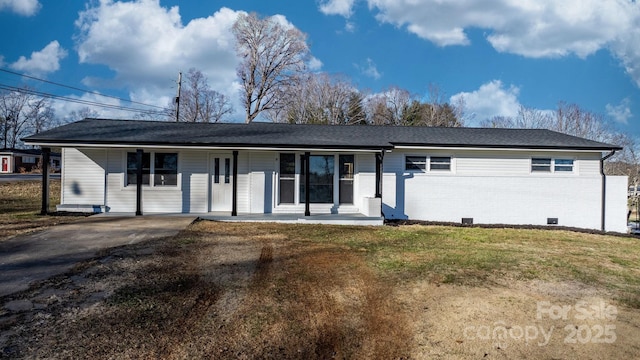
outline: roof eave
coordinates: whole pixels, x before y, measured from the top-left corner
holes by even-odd
[[[551,150],[574,151],[618,151],[624,148],[617,146],[563,146],[541,145],[506,145],[484,144],[427,144],[405,143],[393,143],[394,148],[414,148],[437,149],[462,149],[473,150],[477,149],[496,150]]]

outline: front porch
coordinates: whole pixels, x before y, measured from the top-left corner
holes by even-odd
[[[231,222],[267,222],[278,223],[301,224],[316,224],[341,225],[380,226],[384,224],[384,217],[379,217],[367,216],[363,214],[318,214],[306,216],[304,214],[288,213],[252,214],[239,214],[233,217],[230,212],[210,212],[210,213],[199,215],[200,219],[216,221]]]

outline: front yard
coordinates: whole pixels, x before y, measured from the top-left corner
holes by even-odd
[[[388,359],[397,358],[638,358],[640,351],[640,240],[562,231],[466,228],[417,225],[379,228],[309,225],[237,224],[198,221],[176,237],[114,249],[76,267],[71,273],[48,280],[21,294],[0,299],[5,306],[0,315],[0,357],[57,358],[328,358]]]

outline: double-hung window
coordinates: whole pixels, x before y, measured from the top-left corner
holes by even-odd
[[[296,157],[294,153],[280,153],[280,170],[279,185],[280,192],[279,197],[279,204],[293,204],[295,201],[295,161]]]
[[[178,178],[178,153],[145,153],[142,154],[142,185],[157,187],[172,186],[177,186]],[[137,182],[137,154],[134,152],[127,152],[127,164],[126,185],[135,185]]]

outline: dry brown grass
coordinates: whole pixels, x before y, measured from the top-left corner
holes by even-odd
[[[41,181],[20,181],[18,182],[4,182],[0,183],[0,241],[7,238],[20,234],[40,230],[53,225],[74,221],[78,218],[67,216],[41,216]],[[51,180],[50,185],[50,211],[55,211],[55,205],[59,203],[60,199],[60,180]]]
[[[106,301],[90,302],[97,289],[78,287],[62,276],[23,296],[32,298],[55,292],[58,300],[47,306],[47,315],[22,314],[17,329],[11,323],[2,330],[18,331],[9,346],[11,356],[91,358],[265,358],[282,359],[407,358],[410,354],[408,317],[393,298],[392,287],[372,271],[361,254],[349,252],[344,246],[306,243],[272,232],[273,226],[242,226],[201,221],[172,240],[134,245],[106,257],[110,260],[98,260],[78,268],[74,277],[102,284],[99,293],[104,295]],[[233,248],[233,254],[219,255]]]
[[[640,312],[619,296],[638,297],[638,240],[559,231],[459,228],[416,226],[369,228],[364,227],[221,223],[202,221],[194,224],[177,236],[110,250],[70,272],[3,301],[29,301],[34,305],[30,311],[0,311],[0,357],[53,358],[102,358],[331,359],[472,358],[563,358],[572,353],[579,357],[624,358],[639,354]],[[566,321],[536,320],[536,301],[546,300],[559,305],[572,305],[581,299],[602,300],[619,307],[619,320],[613,321],[618,339],[614,344],[591,344],[573,347],[564,343]],[[496,347],[494,343],[463,337],[467,325],[490,325],[498,321],[520,326],[534,324],[558,329],[552,343],[544,348],[516,341]]]

